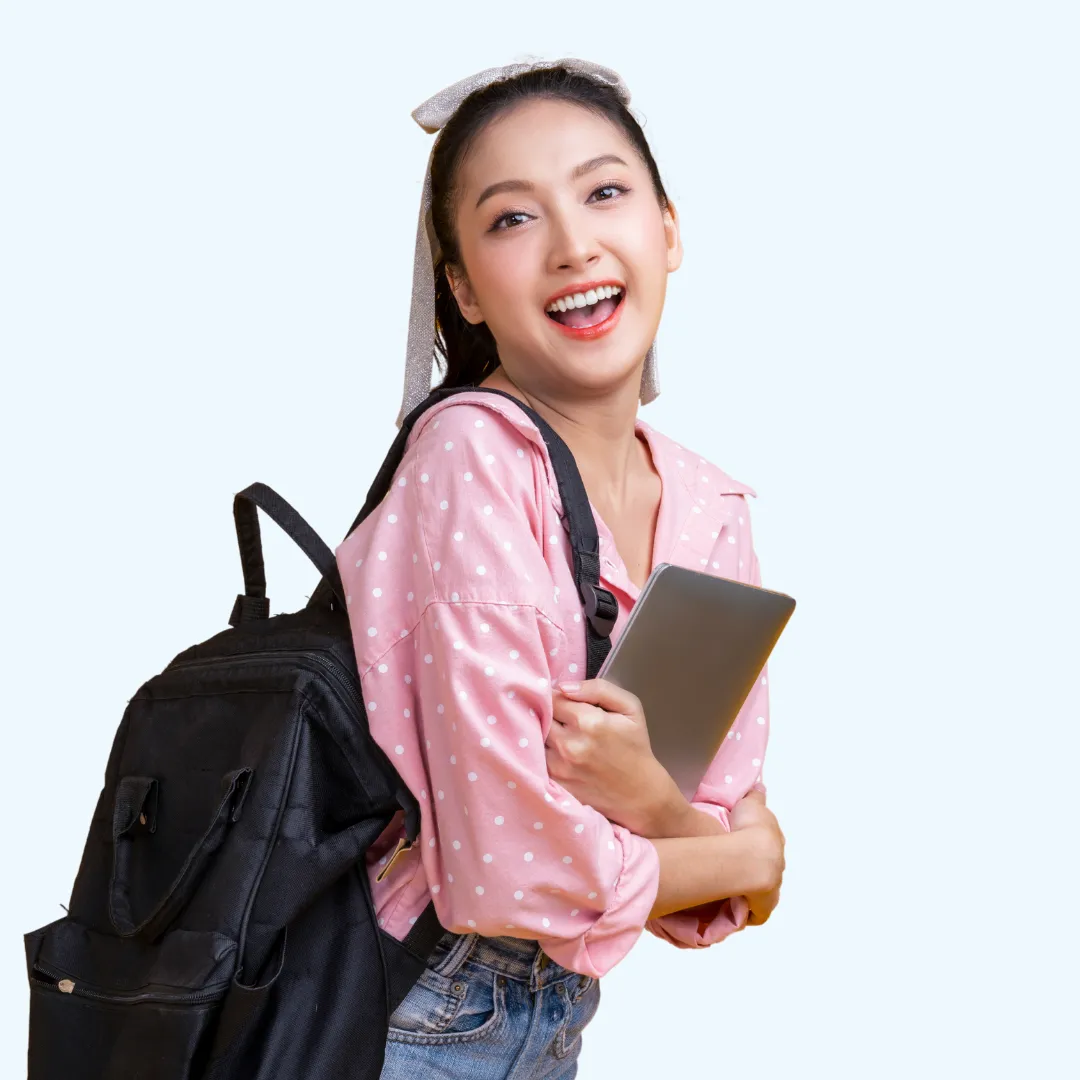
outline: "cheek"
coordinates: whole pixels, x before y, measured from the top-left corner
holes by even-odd
[[[639,287],[663,289],[667,273],[667,246],[662,217],[654,211],[635,216],[634,220],[620,230],[621,239],[619,245],[624,260],[636,279]]]
[[[531,303],[533,285],[527,269],[532,264],[527,253],[523,251],[520,238],[515,238],[516,243],[496,243],[480,246],[465,256],[470,278],[479,304],[490,320],[498,321],[498,313],[514,310],[521,305]]]

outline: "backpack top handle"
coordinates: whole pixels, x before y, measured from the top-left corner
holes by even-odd
[[[312,562],[341,606],[345,607],[344,591],[333,553],[315,531],[289,503],[264,483],[254,483],[235,496],[233,510],[244,581],[244,593],[237,596],[229,621],[234,628],[243,622],[269,617],[269,600],[266,596],[266,579],[258,512],[260,508],[283,529]]]

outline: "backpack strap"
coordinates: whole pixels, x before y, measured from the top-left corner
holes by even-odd
[[[262,510],[275,521],[308,557],[323,576],[322,580],[341,605],[345,606],[344,591],[333,553],[301,515],[285,500],[266,484],[254,483],[234,496],[234,518],[244,580],[244,593],[237,596],[229,621],[234,628],[242,622],[269,617],[269,600],[266,596],[266,581],[258,509]]]
[[[599,545],[598,534],[586,491],[572,453],[561,438],[539,414],[512,395],[492,387],[468,387],[438,388],[407,415],[369,490],[365,504],[345,535],[350,535],[387,495],[404,454],[409,435],[414,425],[429,408],[446,398],[467,392],[496,394],[510,401],[531,419],[543,436],[553,465],[569,530],[575,581],[586,612],[587,678],[594,678],[610,650],[610,635],[618,616],[618,604],[614,594],[599,585]],[[331,601],[331,589],[325,577],[310,598],[308,606],[324,606]]]
[[[584,605],[586,617],[587,678],[594,679],[610,649],[610,635],[618,616],[618,602],[613,594],[599,585],[599,546],[598,533],[586,491],[573,455],[563,440],[539,414],[510,394],[493,388],[464,388],[471,390],[500,395],[513,403],[530,418],[542,434],[552,462],[569,531],[575,583]]]

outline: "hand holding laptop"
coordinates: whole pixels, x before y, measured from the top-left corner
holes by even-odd
[[[626,690],[599,678],[584,683],[560,684],[553,697],[553,720],[546,742],[549,775],[577,798],[638,835],[657,840],[724,831],[718,820],[693,808],[651,750],[647,728],[640,701]],[[784,838],[776,818],[766,806],[764,792],[752,790],[734,805],[729,818],[732,832],[743,831],[748,838],[758,881],[779,881],[784,869]],[[760,925],[768,920],[779,899],[779,885],[756,892],[752,889],[744,894],[749,906],[748,925]],[[714,902],[687,910],[699,914],[699,932],[704,934],[715,915]]]
[[[549,774],[581,802],[590,805],[611,820],[646,838],[667,835],[667,821],[687,805],[673,779],[652,753],[647,727],[640,701],[633,694],[606,680],[595,679],[582,683],[559,684],[553,697],[553,721],[545,744]]]
[[[559,683],[553,698],[553,721],[545,743],[549,775],[583,803],[591,806],[609,819],[648,839],[701,834],[700,823],[687,815],[695,812],[669,773],[653,754],[641,702],[633,694],[599,677],[584,683]],[[764,794],[753,790],[731,811],[731,830],[764,826],[778,828],[775,817],[765,806]]]

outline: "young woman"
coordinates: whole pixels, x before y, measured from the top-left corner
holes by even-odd
[[[765,922],[776,902],[784,864],[782,832],[765,803],[761,775],[768,730],[767,678],[764,672],[690,803],[652,755],[639,701],[608,682],[586,679],[585,630],[554,473],[539,429],[512,399],[468,391],[432,406],[416,424],[389,496],[337,550],[371,728],[421,805],[423,830],[417,847],[390,859],[403,830],[395,821],[368,858],[379,925],[400,940],[431,900],[446,932],[423,977],[392,1016],[383,1077],[573,1077],[583,1029],[598,1007],[600,978],[625,956],[645,929],[681,948],[707,947],[749,924]],[[578,463],[600,535],[601,582],[619,601],[616,641],[652,568],[664,561],[759,585],[746,496],[755,492],[638,419],[638,404],[657,395],[654,341],[669,275],[682,259],[678,219],[618,75],[579,60],[486,71],[439,94],[413,115],[438,130],[422,212],[404,414],[429,392],[435,331],[446,374],[441,385],[494,387],[534,409],[563,438]]]

